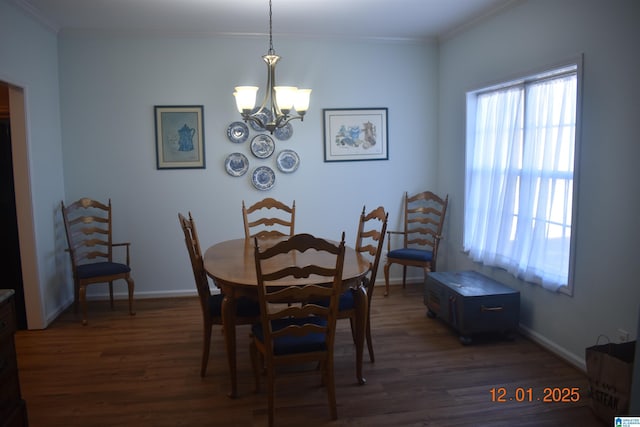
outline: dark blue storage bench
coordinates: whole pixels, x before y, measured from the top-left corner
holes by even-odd
[[[473,334],[484,333],[502,333],[509,339],[511,332],[516,332],[519,324],[520,298],[520,292],[475,271],[461,271],[459,272],[433,272],[428,274],[424,286],[424,302],[427,307],[427,316],[431,318],[438,317],[456,330],[460,336],[460,341],[464,344],[471,344]]]

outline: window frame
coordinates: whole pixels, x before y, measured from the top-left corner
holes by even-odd
[[[516,77],[501,79],[497,82],[483,85],[478,88],[466,92],[466,100],[465,111],[466,115],[465,144],[465,186],[463,202],[463,221],[466,216],[467,202],[467,166],[468,162],[467,153],[468,142],[474,137],[478,95],[485,93],[517,86],[525,88],[526,84],[575,72],[576,76],[576,106],[573,175],[571,226],[570,247],[569,252],[567,286],[560,286],[556,291],[569,296],[573,296],[575,280],[575,265],[577,240],[580,170],[580,155],[582,120],[583,74],[583,54],[579,54],[557,62],[537,68],[525,73],[519,73]],[[462,247],[464,247],[466,228],[463,223]],[[560,175],[567,172],[557,171],[556,174]],[[505,269],[498,266],[490,266],[494,268]],[[575,71],[569,70],[575,66]],[[543,287],[537,283],[533,285]],[[519,281],[525,279],[518,277]],[[552,222],[548,218],[546,222]],[[463,253],[469,253],[463,249]]]

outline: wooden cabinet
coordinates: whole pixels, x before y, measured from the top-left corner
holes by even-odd
[[[470,344],[473,334],[482,333],[499,332],[507,334],[517,331],[519,321],[520,293],[492,279],[474,271],[463,271],[459,272],[433,272],[428,274],[425,282],[424,297],[424,302],[428,309],[427,315],[432,318],[439,317],[455,329],[460,335],[460,341],[464,344]]]
[[[5,427],[22,427],[28,425],[26,406],[25,402],[21,397],[16,354],[14,335],[16,328],[16,316],[13,290],[0,289],[0,426]]]

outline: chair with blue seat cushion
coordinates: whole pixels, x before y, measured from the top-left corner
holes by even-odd
[[[363,285],[366,289],[368,304],[366,330],[366,339],[371,363],[375,362],[371,332],[370,311],[371,305],[379,262],[383,250],[383,246],[387,224],[388,214],[382,206],[380,206],[373,210],[365,214],[365,209],[364,205],[360,216],[355,247],[356,251],[369,258],[370,262],[370,271],[368,275],[363,278]],[[353,291],[350,289],[340,295],[339,304],[338,319],[350,319],[352,335],[355,342],[355,329],[354,325],[356,318],[355,301]]]
[[[87,314],[86,289],[88,285],[98,283],[108,283],[111,308],[114,309],[113,282],[117,280],[123,280],[127,282],[128,290],[129,314],[134,315],[133,307],[134,281],[131,275],[129,247],[131,243],[112,243],[112,208],[110,198],[107,205],[89,198],[82,198],[67,206],[61,201],[61,210],[64,223],[71,262],[74,285],[74,311],[78,311],[78,304],[81,308],[83,325],[87,325]],[[125,251],[124,262],[117,262],[114,258],[114,251],[115,247],[123,247]]]
[[[264,249],[259,246],[258,238],[254,238],[256,271],[261,318],[252,328],[252,337],[250,348],[256,383],[256,391],[259,391],[261,372],[266,369],[268,381],[268,408],[269,426],[274,425],[275,411],[275,371],[277,366],[294,366],[312,362],[319,364],[323,384],[327,389],[331,418],[337,419],[333,360],[335,331],[339,296],[341,291],[345,249],[343,232],[341,242],[337,244],[308,234],[298,234]],[[304,253],[318,251],[322,265],[304,261]],[[316,304],[317,300],[328,300],[329,304]],[[278,266],[274,266],[273,258],[278,258]]]
[[[187,219],[182,213],[178,214],[179,221],[185,237],[185,242],[190,258],[203,316],[203,346],[200,375],[204,378],[207,369],[211,340],[212,326],[215,324],[222,325],[222,302],[225,296],[221,294],[212,294],[209,285],[209,280],[204,268],[202,253],[194,219],[189,211]],[[252,325],[259,317],[259,306],[257,301],[245,297],[237,298],[236,319],[236,325]]]
[[[418,267],[423,269],[425,277],[431,271],[436,271],[436,265],[439,243],[442,237],[442,231],[448,203],[448,194],[444,199],[429,190],[410,196],[405,191],[404,198],[404,231],[387,231],[388,235],[387,245],[388,249],[384,268],[385,282],[385,296],[389,295],[389,269],[392,264],[399,264],[403,266],[403,275],[402,286],[406,287],[406,275],[407,267]],[[392,250],[392,235],[402,235],[402,247]]]

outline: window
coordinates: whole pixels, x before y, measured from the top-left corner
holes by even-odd
[[[576,123],[579,86],[578,81],[579,67],[577,61],[569,65],[527,78],[467,93],[467,132],[464,231],[464,249],[474,261],[503,268],[522,280],[537,283],[548,289],[571,293],[572,257],[572,235],[575,155],[576,151]]]

